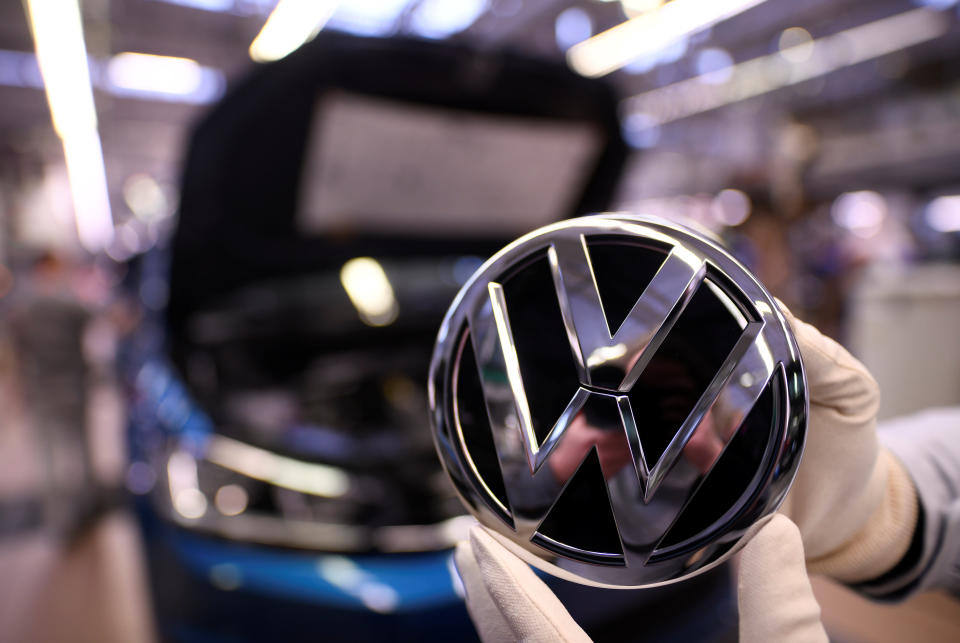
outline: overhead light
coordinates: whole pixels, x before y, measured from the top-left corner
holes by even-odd
[[[97,252],[106,247],[114,239],[114,230],[101,142],[96,129],[72,133],[62,139],[68,176],[72,195],[79,240],[88,251]]]
[[[414,10],[410,20],[410,28],[413,33],[426,38],[437,39],[445,38],[469,28],[487,8],[489,0],[458,0],[454,2],[447,0],[421,0]]]
[[[213,12],[226,12],[234,9],[235,4],[234,0],[159,0],[166,3],[172,4]]]
[[[931,228],[940,232],[956,232],[960,231],[960,195],[952,195],[950,196],[944,196],[934,199],[927,207],[925,213],[925,221]]]
[[[645,55],[635,59],[620,69],[624,73],[633,75],[644,74],[648,72],[659,65],[668,64],[678,61],[685,56],[689,48],[689,37],[684,37],[665,48],[651,54]]]
[[[328,27],[358,35],[383,37],[395,33],[402,16],[414,0],[378,0],[374,2],[348,2],[340,6],[328,22]]]
[[[624,101],[625,113],[644,113],[650,118],[651,126],[660,125],[685,118],[829,74],[834,71],[888,54],[937,38],[950,30],[950,17],[927,9],[916,9],[794,46],[812,47],[812,54],[802,62],[791,62],[780,52],[752,59],[733,66],[728,81],[722,84],[709,84],[711,79],[702,75],[633,96]]]
[[[36,53],[30,52],[0,49],[0,85],[43,89],[44,85],[37,61]]]
[[[100,139],[97,130],[97,122],[80,14],[77,0],[26,0],[39,65],[55,129],[62,141],[72,196],[79,240],[88,251],[96,252],[107,246],[113,239],[113,224]]]
[[[31,26],[35,43],[38,62],[44,82],[55,129],[61,138],[77,132],[95,130],[97,123],[80,15],[77,0],[28,0]]]
[[[629,18],[657,9],[664,4],[664,0],[619,0],[625,15]]]
[[[572,46],[589,38],[593,32],[593,23],[589,13],[579,7],[569,7],[557,15],[555,22],[555,37],[557,45],[560,50],[565,51]]]
[[[567,61],[574,70],[584,76],[598,77],[619,69],[635,59],[655,53],[692,34],[725,20],[765,1],[761,0],[674,0],[657,9],[645,12],[570,48],[567,53]]]
[[[398,307],[390,281],[379,262],[369,257],[359,257],[347,261],[341,269],[340,278],[343,287],[364,323],[373,326],[385,326],[391,324],[397,317]]]
[[[201,103],[208,102],[221,94],[225,83],[221,72],[202,66],[192,59],[131,52],[123,52],[112,57],[106,65],[106,78],[110,92],[118,96],[164,99]]]
[[[123,197],[131,212],[139,219],[145,223],[153,223],[171,215],[169,202],[163,189],[154,178],[147,174],[138,173],[130,176],[123,183]]]
[[[949,9],[957,4],[957,0],[913,0],[915,4],[933,9],[940,10]]]
[[[879,231],[888,213],[886,200],[881,194],[871,191],[858,191],[841,194],[831,206],[831,215],[837,225],[848,230],[857,236],[864,238],[874,237]]]
[[[338,0],[280,0],[249,48],[250,57],[257,62],[266,62],[283,58],[316,35],[329,19],[339,4]]]
[[[698,53],[695,60],[695,68],[700,78],[708,84],[722,84],[728,81],[732,75],[734,62],[730,53],[723,49],[717,48],[705,48]]]
[[[652,148],[659,142],[661,131],[655,122],[652,121],[648,115],[637,112],[626,115],[622,120],[622,133],[627,143],[633,147],[643,149]]]
[[[202,66],[189,59],[131,53],[127,52],[108,59],[87,58],[90,68],[101,73],[94,73],[93,86],[116,97],[198,104],[210,103],[220,98],[227,83],[222,71],[213,68]],[[35,53],[0,49],[0,85],[44,89],[44,84]]]
[[[814,50],[814,42],[812,36],[807,30],[800,27],[791,27],[783,31],[778,40],[778,46],[781,56],[791,63],[803,63],[810,59]]]
[[[744,223],[751,213],[751,201],[745,193],[736,189],[724,189],[719,192],[711,204],[711,212],[718,223],[730,227],[734,227]]]

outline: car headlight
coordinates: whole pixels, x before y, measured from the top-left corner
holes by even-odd
[[[352,467],[310,461],[277,452],[213,430],[213,425],[169,368],[159,361],[148,364],[137,379],[139,418],[133,422],[143,433],[145,426],[160,424],[146,429],[151,447],[129,468],[135,479],[127,480],[132,490],[148,494],[160,513],[181,526],[247,542],[342,552],[382,551],[387,552],[428,551],[450,547],[465,536],[472,520],[464,516],[451,488],[429,451],[425,453],[422,461],[401,459],[392,471],[390,461],[353,463]]]

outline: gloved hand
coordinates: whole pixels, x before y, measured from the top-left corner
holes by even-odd
[[[796,479],[780,511],[790,517],[800,529],[810,571],[827,575],[844,582],[859,582],[878,577],[895,566],[909,548],[917,520],[917,495],[910,478],[899,461],[878,445],[876,423],[879,395],[877,384],[865,367],[837,343],[821,334],[816,328],[797,319],[781,305],[797,339],[807,376],[810,410],[805,450]]]
[[[482,640],[486,643],[509,641],[582,643],[590,640],[550,590],[527,565],[496,541],[497,537],[481,527],[473,527],[468,542],[459,543],[456,553],[456,564],[464,583],[468,610]],[[820,620],[820,609],[813,595],[804,566],[803,548],[797,528],[783,515],[775,515],[744,547],[741,557],[738,590],[740,641],[745,643],[775,641],[787,643],[808,643],[828,640]]]
[[[918,519],[917,496],[909,475],[895,458],[877,445],[876,420],[879,396],[877,385],[864,366],[839,345],[782,308],[796,336],[806,371],[811,403],[805,452],[796,480],[781,510],[797,523],[776,515],[743,548],[739,587],[741,640],[826,640],[804,566],[804,547],[810,569],[850,583],[876,578],[895,566],[908,550]],[[490,533],[476,527],[469,543],[459,545],[456,557],[467,591],[467,605],[484,641],[521,640],[589,640],[552,593],[525,564],[503,548]]]

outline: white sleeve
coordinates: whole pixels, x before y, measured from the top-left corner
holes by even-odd
[[[880,598],[899,598],[928,589],[943,589],[960,594],[960,406],[925,410],[915,414],[883,422],[879,426],[879,440],[905,467],[914,482],[920,503],[921,513],[914,544],[903,562],[881,578],[858,586],[864,593]]]

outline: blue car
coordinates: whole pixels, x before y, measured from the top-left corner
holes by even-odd
[[[438,42],[365,39],[325,33],[281,61],[258,66],[197,124],[188,143],[176,229],[163,247],[139,259],[131,271],[132,292],[143,299],[144,319],[120,350],[129,404],[130,486],[146,546],[154,606],[163,639],[183,641],[330,640],[469,640],[476,637],[462,601],[462,588],[452,563],[452,549],[472,524],[436,459],[427,414],[427,368],[441,318],[460,287],[485,258],[511,239],[546,222],[605,208],[625,158],[613,92],[600,81],[580,78],[558,63]]]

